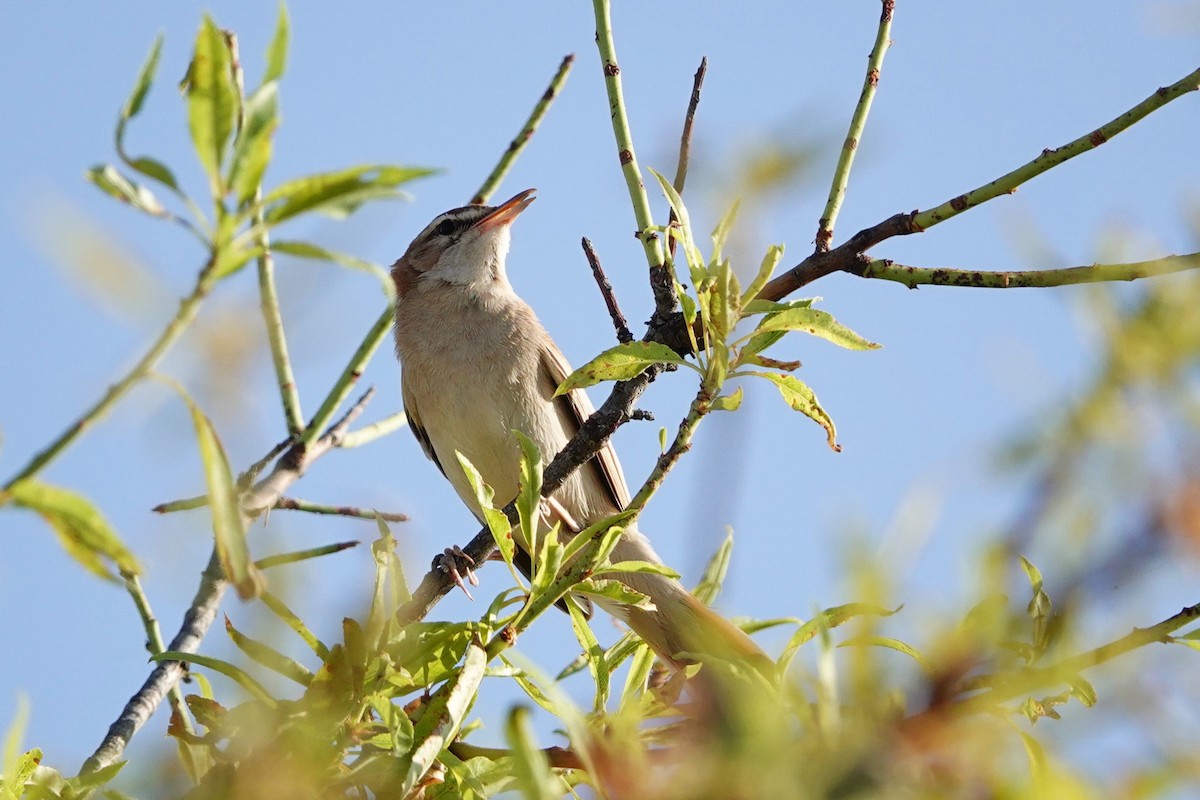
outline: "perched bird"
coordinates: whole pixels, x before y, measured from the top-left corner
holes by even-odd
[[[555,390],[572,370],[529,306],[517,296],[506,275],[511,224],[535,200],[531,188],[494,207],[474,205],[449,210],[430,221],[391,269],[397,290],[395,341],[402,368],[403,400],[410,427],[428,457],[436,464],[477,518],[481,516],[476,498],[455,454],[465,455],[494,490],[498,508],[513,499],[518,491],[520,449],[513,429],[531,438],[547,461],[555,456],[594,410],[582,389],[555,398]],[[677,580],[657,574],[623,573],[619,580],[651,598],[654,610],[600,600],[606,610],[629,625],[658,655],[676,667],[687,662],[677,654],[688,653],[752,660],[760,670],[766,657],[744,632],[697,600]],[[630,492],[610,442],[570,477],[551,499],[550,513],[561,522],[564,536],[626,507]],[[647,538],[632,525],[626,527],[610,561],[638,560],[661,563]],[[473,577],[461,554],[448,551],[443,567]],[[520,547],[529,547],[514,530]]]

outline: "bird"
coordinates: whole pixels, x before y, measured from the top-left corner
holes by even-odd
[[[554,458],[594,410],[582,388],[556,396],[556,390],[571,371],[566,358],[527,303],[516,294],[506,272],[513,222],[536,199],[531,188],[496,206],[468,205],[440,213],[418,234],[390,270],[397,291],[394,332],[401,373],[403,403],[411,432],[477,519],[483,520],[478,499],[456,455],[466,457],[493,491],[499,508],[514,498],[519,490],[519,443],[515,429],[535,443],[544,459]],[[652,606],[640,607],[596,597],[603,608],[633,630],[674,670],[708,657],[751,662],[761,673],[770,660],[745,632],[701,602],[675,579],[658,573],[619,573],[619,580],[648,597]],[[593,458],[578,468],[550,498],[548,515],[561,523],[563,537],[625,508],[631,497],[613,445],[608,441]],[[627,525],[609,559],[614,563],[633,559],[662,565],[649,540],[632,524]],[[440,562],[465,591],[460,572],[475,583],[472,564],[458,548],[450,548]],[[531,562],[518,526],[513,533],[526,570]]]

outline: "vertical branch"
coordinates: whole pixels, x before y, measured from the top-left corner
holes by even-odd
[[[554,77],[531,113],[522,129],[511,142],[499,161],[469,202],[473,205],[484,204],[499,185],[539,125],[553,102],[563,87],[573,65],[574,55],[569,54],[563,58]]]
[[[678,194],[682,195],[684,189],[690,157],[690,148],[694,119],[700,98],[700,94],[707,69],[707,57],[703,57],[694,77],[693,86],[687,109],[681,134],[677,167],[673,182],[673,186]],[[671,256],[674,256],[677,244],[677,239],[668,236],[668,246]],[[674,225],[677,221],[677,216],[673,207],[670,213],[668,226]]]
[[[271,252],[269,232],[265,224],[262,206],[261,180],[255,188],[251,202],[253,210],[254,241],[260,250],[257,266],[261,311],[265,325],[273,364],[280,393],[288,433],[293,437],[303,431],[303,419],[298,391],[289,357],[275,282],[273,256]],[[240,60],[237,37],[232,31],[226,31],[225,35],[230,48],[232,72],[238,100],[237,109],[237,128],[239,137],[244,129],[246,99],[243,70]]]
[[[869,56],[867,74],[844,141],[834,173],[831,189],[821,218],[816,236],[816,252],[829,251],[838,214],[843,203],[851,169],[877,88],[884,56],[890,45],[890,32],[896,0],[882,0],[882,10],[874,46]]]
[[[612,34],[610,0],[593,0],[597,44],[604,74],[618,156],[629,193],[637,226],[637,236],[642,243],[649,267],[651,287],[655,301],[655,310],[650,327],[658,327],[674,311],[677,302],[673,279],[664,261],[664,253],[660,237],[651,231],[653,221],[647,194],[635,153],[624,101],[620,73]]]

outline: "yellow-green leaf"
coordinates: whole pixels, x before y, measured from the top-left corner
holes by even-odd
[[[755,330],[755,335],[773,331],[786,331],[799,330],[818,337],[845,348],[856,350],[879,349],[881,345],[867,340],[847,327],[838,322],[827,312],[806,307],[798,307],[772,313],[765,318]]]
[[[400,184],[432,174],[434,170],[425,168],[375,164],[368,164],[332,172],[309,175],[285,183],[272,190],[264,199],[266,223],[275,225],[306,211],[318,210],[344,216],[369,199],[403,196],[394,188]]]
[[[516,788],[523,800],[553,800],[561,795],[560,782],[551,772],[547,757],[536,745],[528,707],[516,706],[509,713],[505,728],[505,735],[511,750],[513,776]]]
[[[492,534],[501,555],[516,579],[517,575],[514,563],[516,545],[512,535],[512,527],[504,513],[494,508],[493,501],[494,491],[483,480],[479,472],[463,454],[456,451],[456,456],[474,494],[482,516]]]
[[[188,74],[187,89],[189,128],[198,157],[209,178],[211,195],[215,198],[223,196],[225,192],[221,182],[222,167],[229,139],[233,131],[237,110],[237,95],[232,78],[230,50],[225,35],[206,13],[197,36],[192,62]]]
[[[541,515],[541,492],[543,473],[543,464],[540,452],[536,444],[521,431],[514,429],[513,433],[519,442],[521,452],[519,486],[517,505],[521,527],[530,552],[538,552],[537,536]]]
[[[830,448],[837,452],[841,452],[841,447],[836,440],[836,427],[832,419],[821,406],[815,394],[808,385],[791,375],[763,372],[753,372],[748,374],[759,375],[774,383],[790,407],[806,415],[824,428],[827,435],[827,442]]]
[[[686,364],[684,360],[673,350],[665,345],[651,342],[631,341],[608,349],[569,375],[557,389],[555,396],[560,396],[571,390],[594,385],[602,381],[613,380],[627,380],[640,374],[652,365],[662,363]]]
[[[280,1],[276,27],[266,55],[266,69],[263,79],[263,83],[278,80],[282,75],[285,69],[290,37],[290,22],[285,3]]]
[[[261,181],[271,157],[273,134],[279,122],[277,85],[273,80],[264,84],[247,99],[245,107],[245,121],[236,139],[230,166],[228,184],[239,207],[245,206],[252,198]]]
[[[758,294],[769,280],[782,257],[784,253],[784,245],[771,245],[764,256],[757,274],[742,296],[744,313],[754,313],[749,310],[749,306],[756,298]]]
[[[136,574],[140,572],[139,564],[98,509],[84,496],[69,490],[29,478],[17,482],[9,490],[11,501],[16,505],[36,512],[43,517],[59,537],[69,554],[92,572],[102,577],[115,580],[107,562],[114,562],[120,572]]]

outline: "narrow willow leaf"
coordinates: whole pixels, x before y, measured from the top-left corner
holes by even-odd
[[[140,567],[132,552],[127,548],[96,506],[81,494],[31,478],[16,482],[7,492],[15,505],[34,511],[44,518],[58,536],[68,553],[94,574],[112,580],[116,579],[105,561],[113,561],[121,572],[139,575]]]
[[[838,322],[827,312],[810,308],[800,307],[772,313],[765,318],[754,331],[758,334],[774,331],[802,331],[847,349],[858,350],[879,349],[881,345],[867,340],[847,327]]]
[[[116,135],[117,150],[123,150],[124,130],[127,122],[140,113],[147,95],[152,85],[161,53],[163,42],[163,36],[161,32],[156,38],[147,57],[138,73],[133,90],[120,112]]]
[[[505,726],[505,736],[510,749],[515,786],[524,800],[552,800],[560,796],[559,783],[551,771],[546,755],[537,748],[528,707],[516,706],[509,713]]]
[[[226,194],[221,181],[222,168],[228,143],[233,130],[237,109],[237,96],[232,77],[230,52],[225,36],[212,19],[206,13],[197,36],[192,63],[189,69],[187,89],[189,128],[198,157],[209,178],[211,195],[216,199]]]
[[[521,453],[519,469],[519,491],[516,499],[521,529],[530,552],[538,552],[537,534],[541,518],[541,493],[543,470],[541,454],[536,444],[521,431],[514,429],[512,432],[518,441]]]
[[[376,567],[371,606],[369,611],[366,632],[372,647],[379,647],[387,640],[392,618],[396,609],[394,603],[389,602],[387,590],[389,583],[393,578],[395,557],[394,550],[396,542],[385,520],[376,512],[375,519],[379,536],[372,545],[372,555]]]
[[[118,171],[114,166],[105,164],[92,167],[86,174],[87,179],[107,194],[149,215],[160,217],[165,214],[165,208],[151,190],[144,186],[130,180]]]
[[[594,572],[595,577],[612,574],[631,573],[654,574],[676,579],[680,577],[679,573],[662,564],[640,560],[626,560],[603,567]]]
[[[752,365],[756,364],[758,354],[772,346],[786,335],[786,331],[777,330],[754,335],[738,350],[737,366]]]
[[[395,197],[401,194],[394,189],[400,184],[433,174],[432,169],[391,165],[369,164],[332,172],[314,174],[287,182],[273,189],[264,199],[265,219],[268,224],[278,224],[306,211],[320,210],[341,214],[348,213],[367,200],[379,197]]]
[[[274,708],[277,702],[262,685],[242,669],[225,661],[201,654],[179,651],[167,650],[151,656],[150,660],[157,663],[176,661],[182,662],[192,665],[199,665],[224,675],[235,681],[257,699],[269,707]]]
[[[158,181],[176,192],[180,192],[179,186],[173,173],[166,165],[159,161],[150,157],[144,156],[125,160],[131,168],[144,175]]]
[[[825,609],[816,616],[799,627],[789,640],[777,662],[780,668],[780,674],[784,673],[798,648],[822,632],[839,626],[856,617],[867,615],[871,616],[890,617],[900,609],[888,609],[877,605],[865,603],[851,603]]]
[[[639,705],[656,658],[655,653],[645,644],[638,639],[638,646],[634,653],[631,664],[622,692],[620,708],[625,709],[632,704]]]
[[[512,535],[512,527],[507,518],[501,511],[495,509],[493,503],[494,492],[483,480],[479,472],[463,454],[456,451],[456,456],[474,494],[482,516],[492,534],[502,557],[516,578],[517,573],[514,564],[516,544]]]
[[[243,207],[252,200],[255,190],[259,187],[272,153],[273,134],[279,122],[278,109],[278,88],[274,80],[264,84],[247,99],[245,107],[245,121],[236,139],[230,164],[227,184],[232,191],[238,207]]]
[[[560,396],[573,389],[591,386],[605,380],[626,380],[640,374],[653,364],[664,363],[682,364],[686,363],[675,351],[663,344],[638,341],[631,341],[608,349],[569,375],[557,389],[555,396]]]
[[[706,565],[699,582],[691,593],[705,605],[711,605],[718,595],[728,570],[731,559],[733,546],[733,533],[732,529],[727,528],[726,536]]]
[[[226,576],[244,600],[259,595],[264,588],[262,576],[250,559],[243,518],[240,511],[232,473],[223,447],[212,424],[181,388],[178,387],[190,410],[204,469],[217,553]]]
[[[415,790],[445,747],[457,734],[476,695],[484,674],[487,662],[486,653],[476,641],[468,646],[463,665],[456,675],[433,695],[423,715],[414,727],[414,745],[403,783],[395,796],[406,797]]]
[[[710,259],[714,262],[719,262],[722,258],[724,248],[740,208],[740,199],[735,199],[712,232],[712,241],[713,247]]]
[[[784,245],[771,245],[764,256],[758,272],[742,296],[743,313],[758,313],[748,309],[755,302],[758,294],[770,279],[784,253]]]
[[[836,452],[841,452],[841,447],[836,441],[836,428],[832,419],[822,407],[810,387],[792,375],[762,372],[750,372],[773,382],[791,408],[804,414],[824,428],[827,435],[827,444]]]
[[[583,650],[583,654],[596,687],[593,711],[601,714],[606,707],[610,690],[611,674],[610,668],[606,661],[604,652],[582,611],[576,602],[569,600],[567,604],[574,633]]]
[[[269,556],[255,561],[255,567],[261,570],[277,566],[294,563],[343,551],[357,546],[360,542],[356,541],[346,541],[323,546]]]
[[[738,387],[732,394],[719,396],[712,401],[711,408],[714,411],[736,411],[740,406],[743,400],[744,393],[742,387]]]
[[[568,542],[563,557],[565,563],[572,563],[578,554],[589,547],[593,548],[585,558],[590,565],[599,564],[606,558],[619,539],[623,523],[636,513],[630,510],[624,510],[592,523]]]
[[[604,579],[589,579],[578,584],[575,591],[647,610],[653,610],[655,607],[648,596],[616,580]]]
[[[839,643],[837,647],[873,646],[886,648],[898,651],[910,657],[924,669],[929,669],[929,664],[921,653],[910,645],[895,638],[872,635],[861,635],[849,638]]]
[[[308,686],[313,678],[313,673],[298,662],[263,643],[252,639],[236,629],[227,615],[225,615],[225,630],[235,645],[253,661],[303,686]]]
[[[783,302],[779,302],[756,298],[743,303],[743,316],[748,316],[780,311],[785,311],[795,308],[808,308],[821,298],[813,297],[811,298],[804,298]]]
[[[266,54],[266,68],[262,83],[279,80],[285,70],[290,38],[290,22],[285,2],[280,1],[276,27]]]
[[[284,253],[300,258],[326,261],[370,274],[379,280],[389,295],[394,292],[394,284],[388,271],[378,264],[344,253],[327,249],[305,241],[280,240],[271,243],[272,250],[277,253]]]
[[[264,604],[302,638],[319,658],[326,660],[329,655],[329,648],[314,635],[297,615],[293,612],[277,597],[271,593],[264,591],[259,598]]]
[[[679,229],[668,230],[668,235],[676,239],[683,249],[687,262],[695,283],[699,282],[698,277],[706,268],[705,260],[695,244],[689,215],[686,207],[681,197],[672,184],[666,177],[651,168],[650,170],[660,185],[678,221]]]

